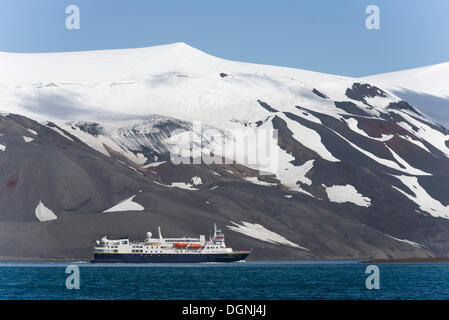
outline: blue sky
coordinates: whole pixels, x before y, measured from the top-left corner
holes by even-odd
[[[422,1],[418,0],[275,0],[112,0],[0,0],[0,51],[28,52],[70,51],[142,47],[182,41],[213,55],[227,59],[293,67],[335,74],[358,76],[387,72],[449,61],[449,0]],[[72,4],[78,5],[81,12],[81,29],[69,31],[65,27],[65,8]],[[381,30],[369,30],[365,28],[365,8],[372,3],[380,7]]]

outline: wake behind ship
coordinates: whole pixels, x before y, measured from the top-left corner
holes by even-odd
[[[142,242],[132,242],[127,238],[111,240],[104,237],[100,240],[96,241],[97,245],[94,249],[94,259],[90,262],[97,263],[190,263],[213,262],[232,262],[244,260],[252,251],[233,251],[231,247],[226,247],[225,243],[224,234],[218,229],[214,223],[214,235],[207,241],[204,235],[200,235],[199,238],[163,238],[160,227],[158,227],[158,238],[152,238],[152,234],[148,231],[146,239]]]

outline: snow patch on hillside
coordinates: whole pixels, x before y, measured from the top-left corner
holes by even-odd
[[[359,134],[363,136],[374,140],[381,141],[386,141],[390,140],[393,136],[394,135],[382,135],[382,137],[380,138],[373,137],[369,136],[366,132],[359,128],[358,127],[358,122],[357,120],[353,118],[348,118],[350,119],[346,119],[346,121],[350,129]]]
[[[294,113],[297,115],[307,120],[321,125],[322,123],[320,119],[311,114],[311,113],[304,110],[298,110]]]
[[[386,236],[395,240],[401,242],[408,244],[417,248],[420,248],[425,247],[425,246],[416,242],[411,241],[406,239],[402,239],[396,238],[387,234],[385,234]]]
[[[126,199],[114,206],[102,212],[105,213],[114,212],[133,211],[143,211],[145,208],[138,203],[133,201],[135,195],[131,197]]]
[[[425,172],[413,167],[410,165],[396,153],[389,147],[385,144],[386,147],[391,153],[397,162],[404,166],[406,171],[407,172],[411,174],[420,175],[433,175]]]
[[[309,251],[308,249],[299,245],[288,240],[284,237],[274,232],[270,231],[263,226],[259,224],[254,224],[247,222],[243,221],[239,224],[232,221],[230,221],[234,226],[226,226],[231,230],[238,232],[250,237],[263,241],[271,243],[278,244],[286,245],[297,248]]]
[[[191,178],[192,184],[196,186],[196,185],[200,185],[202,184],[202,180],[201,177],[197,176],[195,176]]]
[[[0,144],[0,151],[5,151],[6,149],[6,145]]]
[[[50,126],[46,122],[45,126],[51,129],[59,134],[65,138],[73,142],[75,141],[71,138],[71,137],[66,134],[60,129],[58,127]]]
[[[39,204],[36,206],[35,211],[35,215],[38,220],[42,222],[53,220],[57,219],[57,217],[53,212],[53,211],[46,207],[42,202],[43,201],[39,201]]]
[[[284,164],[279,169],[276,176],[279,178],[283,185],[287,186],[291,190],[297,190],[298,186],[297,182],[303,183],[307,185],[311,185],[312,181],[305,175],[313,168],[314,160],[310,160],[299,166],[295,166],[285,159],[280,156],[280,164]],[[294,158],[286,153],[282,155],[288,155],[294,160]]]
[[[412,138],[407,135],[399,135],[399,137],[412,143],[416,145],[424,150],[429,153],[431,153],[425,145],[420,141],[416,140]]]
[[[449,158],[449,148],[445,142],[449,139],[449,135],[441,132],[421,122],[406,114],[402,113],[400,114],[410,123],[414,126],[418,128],[418,131],[413,130],[407,123],[399,123],[402,127],[410,132],[414,135],[426,141],[441,151]]]
[[[200,189],[195,188],[194,189],[192,184],[188,184],[183,182],[174,182],[169,186],[182,189],[194,191],[198,191]]]
[[[265,186],[275,186],[278,184],[274,183],[269,183],[264,181],[260,181],[257,177],[246,177],[245,180],[250,182],[254,184]]]
[[[359,206],[368,207],[371,205],[371,199],[362,195],[356,190],[354,186],[350,185],[336,185],[328,187],[323,184],[323,187],[325,187],[327,195],[328,195],[329,201],[333,202],[340,203],[350,202]]]
[[[414,175],[432,175],[419,169],[415,168],[410,165],[396,154],[393,150],[387,147],[392,154],[392,155],[399,163],[403,164],[405,168],[402,168],[399,164],[394,161],[381,158],[361,148],[338,133],[333,130],[329,128],[333,132],[344,140],[354,148],[368,157],[382,165],[403,172]]]
[[[394,186],[392,187],[417,204],[421,210],[425,211],[435,217],[440,217],[444,218],[449,219],[449,206],[445,206],[435,199],[430,196],[424,188],[420,185],[417,177],[409,176],[393,176],[400,180],[414,195],[414,196],[411,195]]]
[[[155,184],[166,187],[171,188],[178,188],[186,190],[195,191],[201,190],[196,188],[195,187],[194,189],[192,184],[181,182],[173,182],[169,185],[163,184],[156,181],[153,181]]]
[[[156,167],[166,162],[167,161],[161,161],[157,162],[154,162],[143,166],[142,168],[145,168]]]
[[[293,138],[306,147],[314,151],[319,154],[322,158],[331,162],[339,162],[340,160],[336,158],[328,151],[324,145],[321,140],[321,136],[315,131],[309,128],[302,125],[296,121],[290,119],[284,115],[279,115],[287,124],[288,128],[293,132]]]
[[[30,137],[24,136],[23,137],[24,141],[27,143],[28,143],[34,140],[35,139]]]

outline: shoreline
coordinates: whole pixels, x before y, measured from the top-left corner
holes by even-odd
[[[360,263],[363,259],[316,259],[310,260],[306,259],[302,260],[296,259],[267,259],[261,260],[246,260],[245,263],[310,263],[348,263]],[[71,262],[76,263],[76,262],[87,263],[93,259],[79,258],[38,258],[34,257],[26,258],[8,257],[0,256],[0,263],[13,262],[19,263],[34,262],[40,263],[51,262],[58,262],[62,263],[67,262],[67,263]],[[157,263],[138,263],[141,264],[159,264]],[[177,264],[175,263],[163,263],[166,264]]]
[[[360,263],[411,263],[415,263],[444,262],[449,262],[449,258],[448,257],[444,258],[442,257],[440,258],[412,258],[392,259],[376,259],[360,261]]]
[[[309,263],[323,263],[327,262],[332,263],[332,262],[341,263],[359,263],[363,264],[374,263],[428,263],[445,262],[449,262],[449,257],[435,257],[433,258],[404,258],[382,259],[366,259],[360,258],[356,259],[352,258],[346,259],[316,259],[310,260],[306,259],[302,260],[296,259],[290,259],[280,260],[276,259],[270,260],[247,260],[246,262],[256,263],[261,262],[282,262],[286,263],[290,262]],[[0,263],[5,262],[15,262],[19,263],[24,262],[43,262],[41,263],[50,262],[79,262],[84,263],[92,261],[84,257],[80,258],[46,258],[30,257],[26,258],[20,257],[12,257],[0,256]]]

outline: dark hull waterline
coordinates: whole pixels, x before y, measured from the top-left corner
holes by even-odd
[[[195,263],[218,262],[234,262],[243,260],[251,253],[246,251],[244,252],[223,253],[211,254],[213,253],[196,254],[187,254],[179,253],[171,254],[163,253],[159,254],[133,253],[96,253],[93,260],[90,261],[93,263]]]

